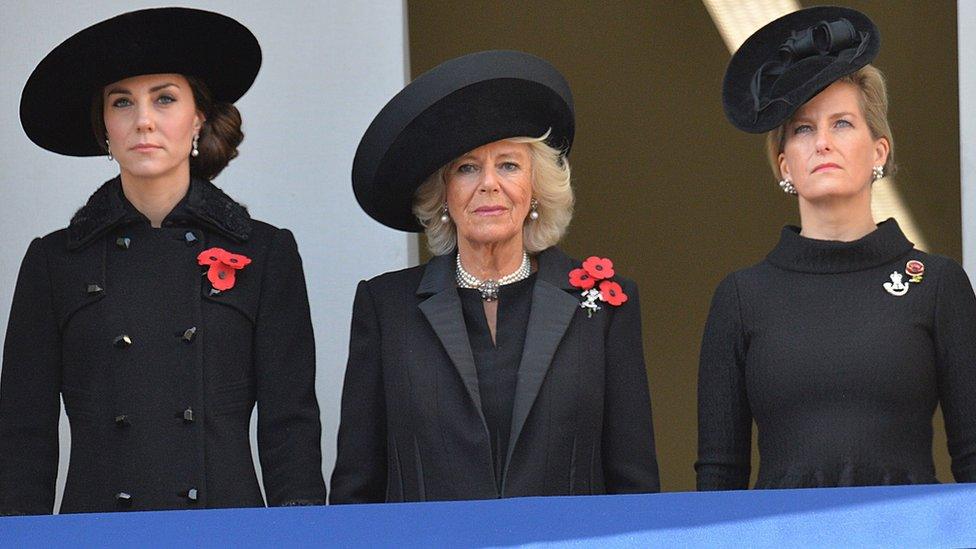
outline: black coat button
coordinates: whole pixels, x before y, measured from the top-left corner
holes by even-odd
[[[94,295],[102,292],[104,289],[97,284],[92,283],[87,285],[86,292],[90,295]]]
[[[123,334],[116,337],[113,341],[113,345],[118,348],[125,348],[131,345],[132,343],[130,336]]]
[[[122,415],[117,415],[114,420],[117,427],[126,427],[132,425],[127,415]]]
[[[126,492],[122,491],[115,494],[115,498],[117,503],[120,507],[127,507],[131,506],[132,500],[132,495]]]
[[[197,327],[190,327],[184,331],[181,335],[181,339],[187,343],[191,342],[194,338],[197,331]]]
[[[194,503],[198,501],[199,494],[197,488],[189,488],[189,489],[179,492],[179,496],[187,499],[189,503]]]
[[[198,239],[197,235],[192,231],[188,231],[184,234],[184,238],[188,246],[189,245],[194,245]]]
[[[116,240],[116,245],[121,249],[129,249],[131,244],[131,239],[128,237],[118,237]]]
[[[184,423],[194,423],[194,416],[192,408],[186,408],[179,417],[181,417]]]

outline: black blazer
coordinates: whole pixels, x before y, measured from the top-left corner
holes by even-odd
[[[58,415],[62,395],[71,428],[71,455],[61,512],[263,506],[249,447],[249,420],[256,401],[258,406],[258,443],[268,504],[324,503],[325,489],[321,473],[319,411],[314,392],[314,342],[300,257],[292,233],[249,218],[248,212],[209,182],[194,180],[187,195],[157,230],[123,198],[118,177],[100,188],[74,217],[69,227],[32,242],[20,271],[5,342],[0,393],[0,513],[52,513],[58,464]],[[251,257],[252,263],[237,273],[235,287],[214,295],[196,255],[213,246]]]
[[[634,283],[617,277],[630,299],[619,308],[606,304],[590,318],[580,306],[580,293],[569,284],[568,273],[580,264],[553,247],[540,253],[526,340],[518,375],[509,448],[500,483],[496,483],[489,435],[481,409],[477,375],[455,281],[455,255],[437,256],[426,265],[390,273],[359,283],[354,305],[350,349],[343,391],[337,462],[331,481],[331,503],[473,499],[521,496],[653,492],[659,489],[648,386],[643,358],[639,301]]]

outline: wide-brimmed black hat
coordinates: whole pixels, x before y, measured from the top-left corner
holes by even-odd
[[[94,156],[107,154],[94,135],[91,116],[93,99],[108,84],[133,76],[162,73],[175,73],[196,77],[207,85],[215,101],[234,102],[250,88],[261,65],[261,50],[256,38],[245,26],[227,16],[202,10],[183,8],[156,8],[126,13],[90,26],[62,42],[41,61],[30,76],[22,93],[20,111],[22,126],[30,139],[43,148],[57,153],[74,156]]]
[[[399,230],[418,232],[423,230],[411,211],[415,191],[424,180],[446,163],[471,150],[494,141],[521,136],[538,137],[549,131],[548,143],[568,154],[573,141],[575,126],[573,100],[568,84],[562,75],[547,61],[525,53],[513,51],[485,51],[452,59],[419,76],[394,97],[379,113],[365,132],[355,155],[352,173],[353,190],[359,203],[366,213],[379,222]]]
[[[823,6],[800,10],[781,17],[766,25],[750,36],[733,56],[728,66],[723,83],[723,105],[727,118],[738,128],[749,133],[763,133],[781,125],[800,107],[836,80],[865,66],[875,58],[880,48],[880,34],[875,24],[863,13],[849,8]]]

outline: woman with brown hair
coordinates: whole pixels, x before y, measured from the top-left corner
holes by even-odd
[[[167,8],[129,12],[84,29],[55,48],[35,69],[22,93],[21,120],[28,137],[45,149],[70,156],[107,156],[118,163],[120,174],[100,187],[65,228],[32,241],[21,267],[6,336],[0,385],[0,514],[52,513],[59,448],[58,432],[59,400],[62,396],[72,432],[71,455],[61,512],[264,506],[252,461],[248,434],[251,410],[258,405],[258,444],[268,505],[325,503],[325,489],[320,468],[320,423],[314,388],[314,345],[301,261],[291,232],[251,219],[246,209],[210,183],[234,156],[242,139],[240,114],[233,104],[252,84],[260,66],[262,52],[254,35],[238,22],[220,14],[193,9]]]

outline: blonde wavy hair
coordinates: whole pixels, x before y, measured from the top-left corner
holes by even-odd
[[[884,168],[886,174],[891,175],[897,170],[894,161],[894,140],[888,118],[888,97],[885,80],[881,71],[872,65],[868,64],[853,73],[841,77],[837,81],[853,84],[859,91],[859,102],[873,139],[885,137],[889,144],[889,152]],[[791,119],[766,134],[766,154],[774,175],[778,179],[782,178],[779,162],[779,155],[784,151],[787,129]]]
[[[533,221],[527,217],[523,224],[523,244],[529,253],[537,253],[558,243],[567,231],[573,214],[574,194],[571,185],[571,170],[567,159],[561,151],[548,145],[545,141],[549,136],[549,131],[539,137],[516,137],[505,140],[529,145],[532,170],[532,197],[538,201],[537,211],[540,217]],[[415,193],[412,211],[424,228],[427,239],[427,247],[433,255],[445,255],[452,252],[457,246],[457,236],[455,224],[450,219],[446,223],[440,220],[446,198],[446,185],[445,174],[453,160],[430,175]]]

